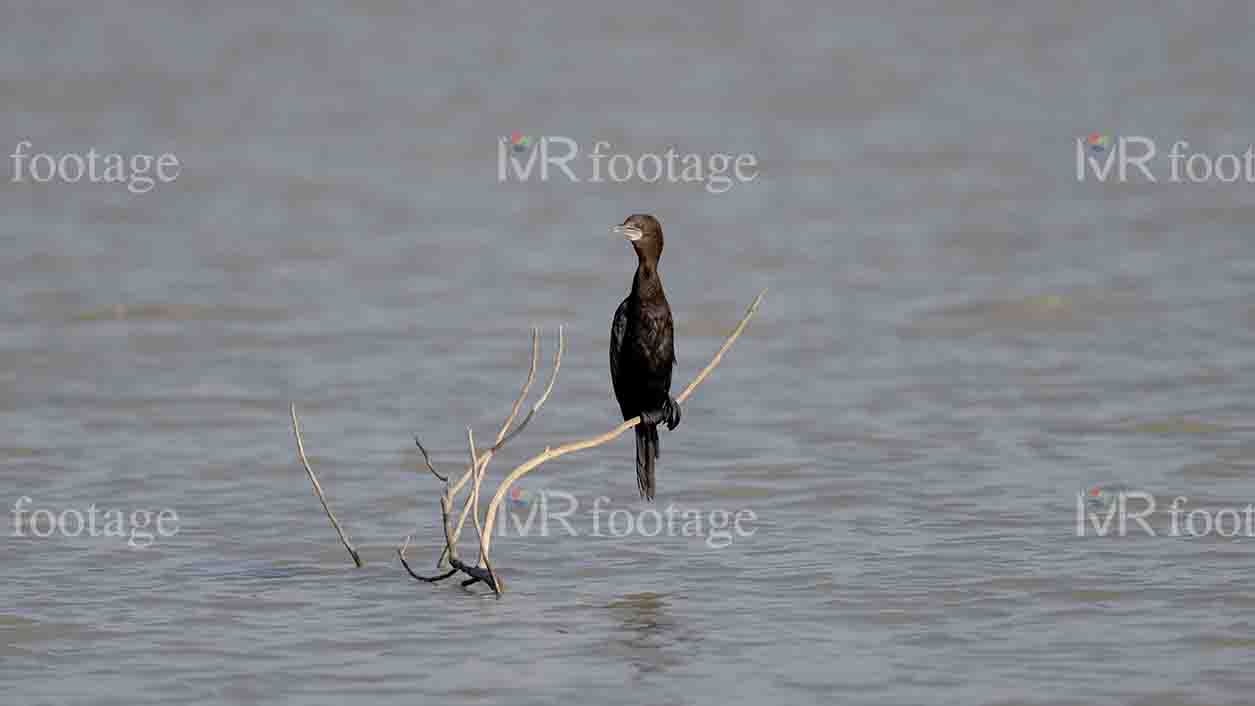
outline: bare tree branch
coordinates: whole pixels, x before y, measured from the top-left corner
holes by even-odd
[[[517,397],[493,447],[484,452],[489,460],[492,454],[503,444],[502,438],[515,418],[533,382],[539,356],[539,329],[533,326],[532,333],[532,339],[531,358],[529,366],[529,372],[519,396]],[[479,472],[473,463],[466,470],[450,491],[450,497],[456,496],[466,482],[474,477]],[[459,537],[462,531],[470,509],[470,496],[462,510],[453,536],[455,540]],[[446,555],[442,553],[438,563],[442,563]]]
[[[503,446],[524,430],[550,396],[560,370],[565,344],[564,327],[558,326],[558,345],[555,353],[553,367],[546,388],[540,397],[532,406],[522,421],[512,430],[507,433],[508,425],[515,417],[533,381],[539,355],[538,330],[533,327],[533,342],[532,355],[528,377],[522,391],[513,406],[510,416],[502,427],[493,446],[485,451],[479,462],[485,466]],[[464,504],[453,535],[453,544],[459,539],[471,507],[470,496]],[[472,472],[479,470],[472,467],[449,492],[450,500],[455,497]],[[437,566],[443,566],[448,554],[447,546],[437,559]]]
[[[410,575],[417,580],[430,583],[438,582],[451,577],[458,572],[457,568],[450,569],[447,573],[430,577],[420,575],[413,571],[406,559],[405,554],[410,542],[411,538],[408,534],[403,545],[397,549],[398,556],[403,566]]]
[[[531,362],[526,380],[492,446],[485,449],[476,449],[473,429],[467,427],[467,439],[470,461],[460,477],[451,483],[449,477],[437,471],[427,451],[416,436],[415,441],[429,471],[444,484],[444,491],[439,498],[444,545],[437,563],[438,567],[447,559],[450,571],[429,577],[413,572],[405,555],[412,538],[408,535],[397,553],[402,565],[414,579],[425,582],[441,581],[461,572],[469,577],[461,583],[465,587],[480,582],[487,584],[498,597],[504,592],[504,585],[492,567],[489,557],[492,534],[500,505],[512,484],[547,461],[571,453],[605,444],[642,422],[639,416],[623,422],[606,433],[544,450],[513,469],[499,484],[481,520],[480,495],[489,462],[503,446],[522,432],[549,398],[560,370],[565,344],[564,328],[559,327],[558,343],[549,380],[544,391],[521,421],[513,426],[534,381],[539,355],[539,330],[533,329]],[[740,321],[709,362],[674,400],[683,404],[710,374],[753,317],[766,293],[765,288],[755,298]],[[321,487],[306,457],[294,404],[291,408],[292,423],[300,458],[328,517],[357,566],[363,566],[360,557],[331,511]],[[477,560],[472,565],[462,561],[457,552],[457,542],[468,515],[472,518],[479,546]],[[461,509],[456,528],[450,523],[457,494],[470,483],[469,488]]]
[[[323,508],[342,542],[354,561],[356,567],[360,568],[364,564],[357,550],[350,542],[330,508],[321,486],[306,457],[294,403],[290,407],[292,426],[296,440],[299,457],[312,483],[314,490],[319,498]]]
[[[474,583],[478,580],[483,580],[490,586],[496,595],[500,597],[503,587],[492,568],[484,551],[483,530],[479,517],[479,499],[480,489],[483,479],[486,474],[487,459],[481,464],[476,457],[473,432],[469,426],[467,429],[472,468],[478,468],[478,474],[473,483],[471,493],[472,515],[480,549],[477,568],[487,569],[487,578],[478,572],[468,571],[466,566],[461,567],[463,571],[471,574],[472,580],[464,581],[462,585],[466,587]],[[453,562],[451,557],[450,564],[458,568]]]
[[[676,399],[676,403],[683,403],[688,399],[699,384],[703,382],[706,378],[721,361],[724,354],[741,334],[751,318],[756,312],[768,289],[764,288],[755,298],[740,321],[705,368],[695,377]]]
[[[534,380],[539,356],[539,330],[536,326],[532,328],[532,339],[531,360],[528,375],[520,393],[513,404],[509,415],[503,424],[493,444],[499,444],[516,417],[520,408],[526,397]]]
[[[428,470],[439,480],[447,483],[448,478],[437,471],[434,466],[427,451],[421,443],[418,437],[416,435],[414,438],[416,445],[423,457]]]

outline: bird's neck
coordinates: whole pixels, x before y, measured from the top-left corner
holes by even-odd
[[[633,292],[639,300],[648,300],[663,297],[662,283],[657,268],[656,262],[642,258],[638,261],[638,265],[633,282]]]

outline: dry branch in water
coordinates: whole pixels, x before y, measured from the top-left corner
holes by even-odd
[[[497,452],[523,431],[548,399],[556,381],[565,345],[563,329],[559,327],[558,345],[549,379],[543,393],[520,422],[511,429],[534,381],[539,355],[539,331],[533,328],[531,358],[528,375],[508,417],[500,428],[491,447],[476,449],[473,431],[468,427],[469,464],[456,480],[437,470],[426,450],[416,436],[415,441],[428,471],[444,484],[444,490],[439,499],[444,545],[436,563],[438,570],[447,564],[450,570],[431,576],[423,576],[412,569],[405,556],[412,537],[407,536],[396,552],[406,571],[417,580],[434,583],[448,578],[459,572],[469,577],[461,583],[465,587],[483,581],[499,597],[505,588],[488,559],[498,507],[511,486],[525,475],[553,458],[605,444],[640,423],[640,416],[625,421],[606,433],[546,449],[514,468],[499,484],[481,520],[480,509],[480,491],[489,463]],[[766,292],[765,288],[754,299],[739,322],[710,361],[674,400],[682,405],[721,361],[724,354],[741,334],[757,310]],[[320,486],[306,459],[293,405],[292,418],[299,454],[327,514],[356,565],[361,566],[361,560],[328,507]],[[478,549],[475,561],[469,563],[461,559],[457,552],[458,540],[469,515],[476,530]],[[465,487],[466,491],[455,528],[451,519],[459,494]]]
[[[356,567],[360,568],[363,564],[358,551],[350,542],[330,508],[328,504],[320,483],[314,473],[306,457],[294,403],[290,407],[290,414],[299,457],[301,462],[305,469],[325,512],[343,544],[354,562]]]
[[[473,513],[479,540],[479,566],[470,567],[460,562],[453,564],[457,535],[446,532],[445,554],[449,554],[451,566],[472,577],[462,584],[467,586],[483,579],[498,595],[505,589],[488,562],[493,530],[499,506],[512,484],[549,460],[577,451],[595,447],[609,442],[640,423],[640,416],[625,421],[604,434],[546,449],[513,469],[498,486],[486,511],[482,528],[478,522],[479,489],[492,453],[499,449],[502,438],[512,438],[522,431],[522,425],[507,435],[506,430],[514,416],[514,410],[498,436],[498,443],[477,460],[472,442],[471,449],[472,461],[461,481],[453,486],[446,485],[446,492],[440,500],[447,527],[447,508],[453,498],[469,476],[473,476],[473,486],[464,507],[459,529],[468,509]],[[724,354],[741,334],[756,311],[767,290],[763,290],[755,298],[738,324],[727,338],[711,360],[676,398],[677,403],[683,404],[721,361]],[[524,426],[547,398],[556,378],[561,358],[561,335],[559,351],[555,359],[555,366],[545,393],[524,421]],[[537,354],[534,337],[531,371],[520,395],[514,406],[516,410],[525,397],[534,375]],[[447,578],[450,574],[434,577],[422,577],[410,572],[416,578],[427,581]],[[405,546],[397,551],[403,563]]]

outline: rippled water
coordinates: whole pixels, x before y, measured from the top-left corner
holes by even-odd
[[[1090,132],[1188,140],[1195,151],[1240,152],[1254,139],[1247,67],[1255,47],[1245,3],[1201,3],[1177,11],[1128,2],[1072,10],[963,1],[938,9],[729,4],[484,9],[368,3],[289,6],[12,4],[0,8],[0,140],[45,152],[177,153],[180,177],[139,196],[118,185],[13,183],[7,158],[0,199],[0,497],[5,506],[0,554],[0,681],[13,703],[741,703],[1249,704],[1255,682],[1251,537],[1168,537],[1170,499],[1187,495],[1186,510],[1240,508],[1254,501],[1252,184],[1076,183],[1073,139]],[[409,580],[393,551],[412,532],[415,566],[429,570],[439,546],[435,482],[418,471],[417,433],[447,468],[464,461],[466,424],[487,440],[505,415],[526,370],[529,326],[541,327],[547,356],[563,323],[570,343],[554,395],[535,423],[494,462],[491,481],[542,448],[603,431],[616,421],[604,354],[610,317],[628,285],[634,260],[607,228],[636,210],[657,213],[669,237],[661,271],[677,318],[678,380],[688,382],[761,287],[771,288],[755,321],[687,406],[680,430],[663,436],[657,510],[753,513],[752,533],[713,549],[708,535],[593,536],[594,509],[639,513],[629,439],[553,461],[520,483],[520,512],[545,498],[574,498],[573,530],[497,537],[492,552],[507,595]],[[497,182],[497,138],[512,131],[611,143],[615,152],[755,153],[761,176],[717,195],[696,184]],[[31,511],[178,512],[178,533],[136,550],[122,537],[15,537],[13,506],[25,495]],[[1076,536],[1077,493],[1097,487],[1152,494],[1156,535]],[[294,454],[287,404],[297,403],[313,464],[367,565],[354,570],[322,514]]]

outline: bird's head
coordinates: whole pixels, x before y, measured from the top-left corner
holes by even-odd
[[[659,222],[654,216],[646,214],[636,214],[629,216],[621,225],[614,227],[613,231],[630,241],[640,260],[656,263],[661,255],[664,243],[663,231]]]

